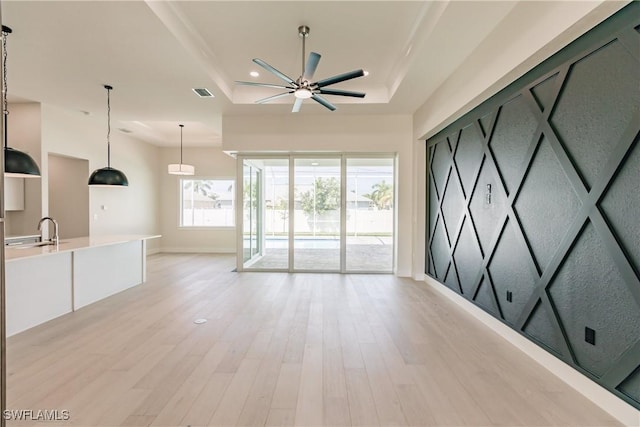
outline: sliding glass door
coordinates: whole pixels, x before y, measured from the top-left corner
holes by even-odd
[[[394,158],[346,158],[346,271],[393,271],[393,242],[395,194],[394,177]]]
[[[263,241],[262,200],[262,170],[249,160],[243,161],[243,180],[242,185],[243,199],[243,216],[242,220],[243,238],[243,264],[247,266],[256,261],[261,254],[261,250]]]
[[[341,271],[341,158],[294,158],[294,208],[293,265],[295,270],[328,271]]]
[[[245,200],[244,229],[245,238],[243,239],[245,255],[243,262],[245,269],[264,270],[289,270],[289,157],[285,158],[253,158],[244,160],[244,189],[243,196]],[[250,250],[254,251],[251,256],[247,258],[246,252]]]
[[[390,273],[394,268],[395,192],[395,155],[366,156],[344,154],[324,155],[253,156],[239,156],[239,162],[242,166],[242,194],[244,211],[242,217],[242,256],[239,260],[239,269],[256,271],[363,272]]]

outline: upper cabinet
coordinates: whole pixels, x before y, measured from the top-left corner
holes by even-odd
[[[10,177],[5,177],[4,184],[5,206],[5,211],[23,211],[25,206],[24,178]]]

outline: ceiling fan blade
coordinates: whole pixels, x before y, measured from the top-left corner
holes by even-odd
[[[336,107],[325,99],[319,95],[315,94],[310,98],[321,104],[327,108],[332,111],[336,111]]]
[[[290,92],[286,92],[275,95],[265,98],[255,101],[255,103],[260,104],[264,103],[283,97],[295,93],[292,91],[288,91]]]
[[[312,79],[315,72],[317,68],[321,55],[315,52],[310,52],[305,68],[304,73],[302,79],[308,81]]]
[[[265,62],[257,58],[253,58],[253,62],[261,66],[267,70],[268,71],[290,84],[295,86],[295,81],[281,72],[276,69]]]
[[[253,86],[266,87],[272,88],[287,89],[295,89],[294,87],[290,86],[279,85],[264,83],[253,82],[239,81],[235,81],[236,84],[243,85]]]
[[[351,97],[364,98],[366,94],[361,92],[357,92],[341,90],[327,89],[319,89],[319,93],[321,94],[328,95],[332,95],[347,96]]]
[[[301,108],[303,101],[303,99],[301,98],[296,98],[296,100],[293,106],[292,112],[295,113],[299,112]]]
[[[364,71],[361,69],[350,72],[338,75],[325,79],[321,80],[311,85],[319,88],[337,83],[355,78],[364,76]]]

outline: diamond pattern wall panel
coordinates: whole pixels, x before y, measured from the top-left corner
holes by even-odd
[[[428,226],[427,273],[580,371],[632,405],[640,407],[640,201],[640,109],[640,2],[633,2],[593,30],[428,140]],[[595,330],[595,343],[586,341],[585,327]]]
[[[618,388],[620,391],[629,397],[637,401],[640,401],[640,368],[637,368],[623,383],[622,382]]]
[[[456,268],[449,268],[449,269],[446,276],[444,280],[444,284],[445,284],[450,288],[455,291],[459,293],[461,293],[461,289],[458,281],[457,276],[455,269]]]
[[[472,299],[475,289],[475,279],[481,267],[482,261],[482,255],[477,245],[476,239],[469,221],[466,219],[464,225],[460,234],[460,238],[453,255],[454,260],[458,274],[460,285],[464,293],[468,298]]]
[[[498,230],[499,225],[499,220],[505,210],[507,198],[499,181],[490,170],[490,162],[484,162],[480,172],[478,182],[480,183],[476,188],[472,196],[470,207],[471,215],[478,234],[482,250],[486,253],[490,245],[492,239]]]
[[[484,136],[485,135],[491,133],[492,114],[488,114],[486,115],[485,115],[479,119],[480,125],[483,131]]]
[[[556,82],[557,75],[553,75],[530,89],[535,99],[539,106],[543,111],[550,106],[554,100],[554,91]]]
[[[536,115],[532,112],[523,96],[519,96],[504,105],[500,110],[490,144],[491,149],[495,158],[505,184],[506,190],[512,192],[516,186],[516,181],[525,165],[527,150],[535,133],[538,123]]]
[[[448,252],[449,248],[442,221],[438,219],[432,238],[431,251],[435,273],[435,277],[441,280],[444,279],[446,270],[449,264],[449,257]]]
[[[471,125],[462,129],[459,143],[456,151],[455,160],[457,168],[463,187],[465,194],[470,195],[475,177],[475,171],[482,158],[482,140],[475,127]]]
[[[515,325],[526,302],[531,296],[535,288],[536,283],[539,278],[533,267],[533,262],[527,249],[518,239],[516,233],[517,225],[513,225],[513,221],[508,221],[504,231],[499,241],[488,269],[492,278],[505,321],[511,325]],[[507,291],[511,292],[511,301],[507,301]]]
[[[524,329],[525,333],[530,336],[557,355],[561,355],[561,349],[564,344],[564,339],[557,329],[554,326],[556,319],[553,312],[547,307],[539,303],[535,308],[527,324]]]
[[[589,223],[580,235],[575,245],[550,285],[549,290],[551,298],[555,303],[572,349],[580,366],[598,376],[602,376],[620,356],[640,340],[640,310],[626,286],[614,262],[608,254],[595,228]],[[585,326],[596,330],[596,346],[585,342]]]
[[[442,208],[442,212],[444,219],[449,241],[453,241],[461,217],[463,213],[464,202],[464,198],[456,179],[452,178],[447,186],[446,191],[443,197]]]
[[[493,293],[493,289],[488,281],[483,280],[482,279],[480,283],[474,301],[480,306],[495,316],[500,317],[500,312]]]
[[[438,196],[441,197],[443,193],[450,168],[450,153],[448,143],[445,138],[441,143],[433,147],[434,152],[433,156],[433,160],[431,164],[431,168],[433,176],[433,181],[436,187],[436,191],[438,192]]]
[[[640,183],[640,143],[636,143],[631,154],[625,163],[625,167],[620,172],[605,195],[600,206],[611,225],[622,245],[629,255],[629,259],[633,261],[636,271],[640,271],[640,235],[640,229],[638,216],[640,212],[640,198],[628,196],[639,191]]]
[[[543,138],[525,180],[515,205],[515,209],[522,225],[524,233],[528,239],[539,267],[544,271],[561,242],[565,231],[574,220],[580,206],[580,202],[550,145],[547,139]]]
[[[596,179],[606,164],[601,160],[606,159],[619,140],[640,106],[640,99],[630,96],[640,85],[640,75],[637,62],[620,42],[614,41],[581,59],[572,65],[556,109],[551,118],[551,122],[576,165],[577,169],[590,187]]]

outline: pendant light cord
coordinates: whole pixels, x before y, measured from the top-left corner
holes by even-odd
[[[110,92],[112,89],[112,87],[108,85],[104,85],[105,89],[107,89],[107,112],[108,124],[107,129],[108,129],[107,133],[108,157],[108,163],[107,167],[110,168],[110,135],[111,131],[110,120],[110,110],[111,112],[110,103]]]
[[[7,128],[8,116],[7,87],[7,37],[11,30],[3,26],[2,31],[2,45],[3,55],[2,59],[3,63],[3,84],[2,91],[3,105],[4,145],[5,150],[8,144],[7,137],[8,133]]]

